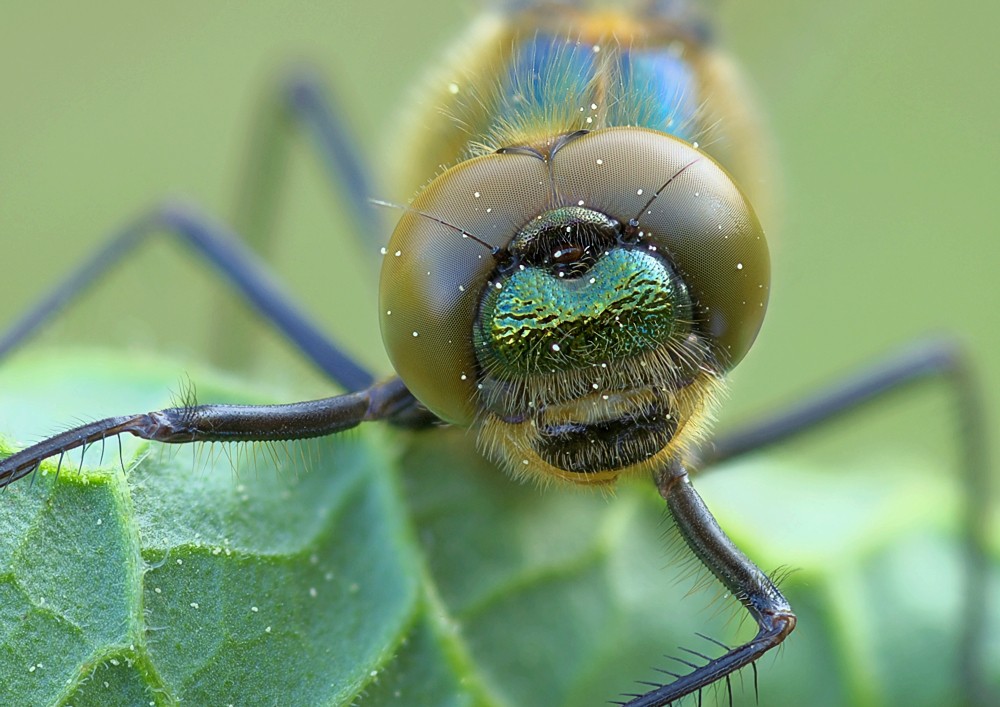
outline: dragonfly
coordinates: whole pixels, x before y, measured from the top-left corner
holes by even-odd
[[[869,393],[873,391],[874,389],[870,383],[868,386],[862,385],[858,382],[858,387],[863,389]],[[897,366],[889,367],[894,371],[899,372],[900,370],[899,364],[897,362]],[[930,360],[935,361],[940,361],[942,357],[938,356],[936,359],[934,356],[930,356]],[[704,652],[706,648],[700,647],[698,652]],[[386,254],[390,257],[393,257],[391,250],[390,252]],[[661,698],[656,697],[652,697],[651,700],[656,700]],[[933,353],[938,349],[928,349]],[[943,358],[950,360],[950,359],[946,354]],[[859,379],[857,380],[870,381],[870,379]],[[902,369],[906,371],[906,366],[903,366]],[[927,361],[927,358],[923,358],[922,361]],[[899,359],[905,361],[910,359]],[[473,462],[469,462],[470,465],[475,463]],[[885,378],[880,378],[880,380],[885,380]],[[709,647],[713,644],[709,643]],[[662,699],[670,699],[669,697]],[[465,233],[460,235],[466,235]],[[418,336],[413,338],[419,338]],[[475,235],[473,234],[467,234],[470,235]],[[690,654],[688,657],[691,658]],[[655,702],[649,702],[652,703],[657,703]],[[844,390],[843,388],[839,390]],[[196,601],[192,603],[197,603]],[[450,89],[450,85],[448,88]],[[496,473],[494,469],[494,473]],[[412,217],[412,211],[411,214]],[[937,352],[940,353],[940,351]],[[694,669],[697,670],[697,668]]]

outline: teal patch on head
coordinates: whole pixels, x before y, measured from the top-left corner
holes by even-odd
[[[662,258],[643,248],[614,247],[600,255],[587,271],[569,276],[551,268],[533,265],[522,266],[509,275],[492,279],[484,293],[474,333],[474,344],[479,363],[489,375],[504,377],[563,371],[620,360],[661,347],[675,334],[679,324],[690,321],[690,300],[683,285]]]

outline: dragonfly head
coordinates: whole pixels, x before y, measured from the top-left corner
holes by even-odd
[[[723,376],[746,354],[762,323],[769,287],[769,258],[763,231],[749,203],[726,173],[712,159],[681,140],[643,128],[613,128],[567,136],[548,152],[529,147],[507,150],[464,162],[441,175],[422,192],[398,224],[385,254],[380,293],[382,333],[396,370],[415,396],[444,421],[479,427],[482,446],[510,470],[542,480],[560,479],[580,484],[608,484],[623,473],[652,468],[681,453],[702,436]]]

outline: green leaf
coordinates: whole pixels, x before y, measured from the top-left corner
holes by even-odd
[[[300,472],[298,449],[202,449],[200,462],[181,449],[135,447],[122,471],[114,441],[104,455],[106,465],[77,472],[66,461],[56,483],[51,465],[31,484],[12,486],[0,510],[6,532],[0,556],[5,613],[0,704],[75,704],[119,702],[118,694],[144,694],[143,701],[212,704],[245,703],[249,694],[261,703],[336,704],[350,702],[386,664],[417,620],[420,595],[415,546],[394,486],[392,449],[376,432],[362,437],[355,435],[308,450],[310,473]],[[87,384],[102,392],[120,388],[145,392],[140,409],[168,404],[167,369],[118,361],[114,365],[48,362],[30,372],[14,371],[17,380],[61,388],[82,372]],[[232,400],[233,394],[222,382],[205,386],[208,399]],[[37,402],[7,398],[3,409],[20,411]],[[92,449],[87,462],[98,463]]]
[[[121,470],[116,442],[88,452],[82,473],[72,459],[16,484],[0,500],[0,704],[57,704],[600,705],[637,689],[636,680],[660,678],[653,668],[674,669],[678,644],[714,654],[696,631],[733,644],[753,631],[715,587],[687,597],[692,581],[676,579],[692,563],[670,549],[669,524],[648,481],[625,484],[615,496],[518,485],[475,454],[473,434],[453,428],[410,435],[371,425],[336,438],[276,447],[169,447],[126,440]],[[765,568],[797,567],[783,586],[801,620],[782,653],[759,664],[762,704],[938,705],[954,701],[958,679],[953,668],[961,600],[956,479],[905,460],[885,460],[848,469],[806,469],[789,454],[775,460],[760,458],[703,475],[695,483],[734,539]],[[175,363],[104,354],[22,358],[0,368],[0,431],[19,446],[76,418],[154,409],[169,404],[182,367]],[[201,401],[263,402],[272,399],[216,374],[192,370]],[[734,682],[735,704],[755,704],[751,675]],[[994,638],[986,660],[1000,686],[1000,647]],[[1000,593],[1000,548],[994,548],[992,595]],[[990,634],[1000,636],[1000,623],[994,606]]]

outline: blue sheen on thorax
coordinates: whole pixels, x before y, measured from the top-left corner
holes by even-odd
[[[691,142],[696,137],[697,91],[693,69],[689,61],[662,48],[622,51],[618,65],[626,92],[636,97],[642,104],[639,114],[643,121],[641,126],[660,131]],[[613,111],[617,105],[627,105],[627,100],[612,106]]]
[[[508,75],[508,97],[514,105],[527,112],[538,112],[561,101],[579,102],[588,98],[598,67],[591,48],[553,35],[539,34],[532,39],[519,42],[512,57]]]
[[[695,72],[690,63],[666,46],[635,49],[619,48],[607,45],[595,52],[593,46],[569,40],[563,35],[540,33],[532,38],[523,40],[515,47],[502,89],[502,108],[505,116],[523,124],[550,124],[554,115],[565,119],[579,119],[579,129],[618,126],[636,126],[649,128],[691,141],[698,136],[697,115],[698,104]],[[598,112],[602,116],[599,125],[585,120],[596,115],[590,105],[603,103]]]

